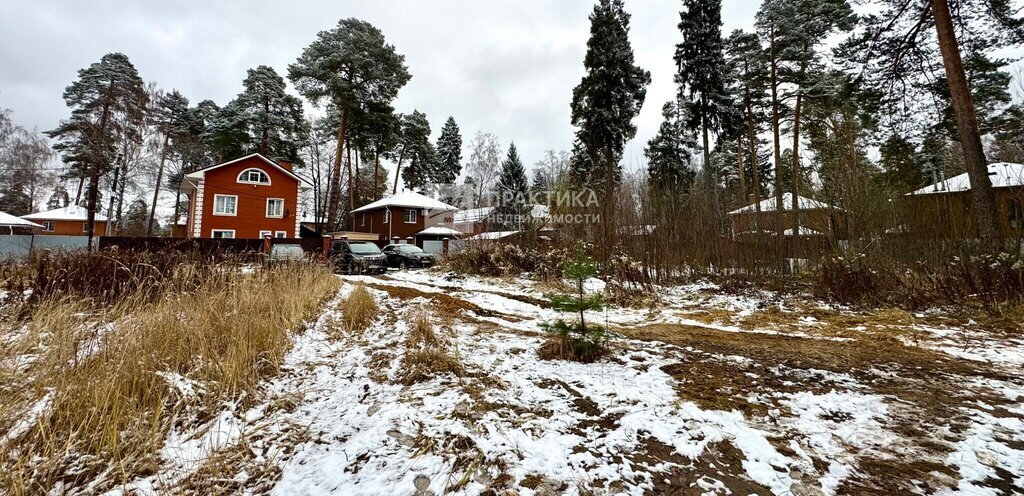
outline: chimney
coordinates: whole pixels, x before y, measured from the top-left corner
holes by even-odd
[[[280,160],[278,165],[282,168],[290,172],[292,172],[293,168],[293,162],[284,160]]]

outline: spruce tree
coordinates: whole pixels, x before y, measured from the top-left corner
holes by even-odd
[[[103,56],[100,61],[78,71],[78,79],[65,89],[64,100],[71,109],[71,117],[46,134],[58,141],[53,148],[62,154],[62,159],[74,169],[88,173],[78,177],[88,176],[87,223],[88,246],[92,249],[95,232],[95,217],[99,204],[99,181],[111,168],[117,157],[118,150],[116,144],[119,135],[139,126],[146,118],[149,99],[142,80],[134,66],[124,54],[112,53]]]
[[[691,161],[692,157],[691,150],[697,149],[697,144],[690,130],[686,128],[686,120],[689,116],[673,101],[664,104],[662,110],[663,121],[654,137],[648,142],[644,152],[648,162],[648,175],[651,185],[657,190],[675,196],[688,191],[693,182],[695,174]]]
[[[585,74],[580,83],[574,88],[571,106],[571,122],[577,127],[573,178],[577,184],[604,192],[607,206],[611,204],[610,195],[620,179],[621,171],[619,163],[625,143],[635,135],[636,128],[632,121],[640,111],[646,96],[646,88],[650,82],[650,73],[635,64],[634,53],[628,38],[630,15],[625,12],[622,0],[599,0],[590,16],[590,36],[584,61]]]
[[[449,117],[442,129],[437,144],[438,161],[436,174],[434,181],[441,184],[453,184],[461,172],[462,144],[462,138],[460,134],[459,128],[453,117]]]
[[[587,324],[586,311],[599,311],[604,308],[604,299],[602,293],[586,294],[586,281],[597,276],[597,267],[593,260],[585,254],[585,247],[581,242],[577,248],[574,258],[563,265],[563,276],[571,285],[572,290],[561,293],[545,293],[552,309],[575,315],[571,320],[560,319],[541,325],[542,329],[554,334],[557,339],[550,345],[556,349],[542,350],[542,355],[557,358],[565,358],[583,362],[592,362],[607,353],[605,344],[610,334],[601,326],[593,323]]]
[[[721,34],[721,0],[683,0],[684,9],[680,14],[679,29],[684,40],[677,45],[674,58],[677,68],[675,81],[678,86],[678,100],[692,102],[688,127],[693,130],[701,132],[704,162],[709,163],[709,133],[720,131],[732,104],[725,90],[726,66],[724,56],[724,45]]]
[[[524,167],[513,141],[509,147],[506,157],[502,164],[496,187],[496,191],[498,204],[492,212],[492,222],[502,231],[523,230],[526,226],[528,219],[529,208],[526,203],[529,190],[529,186]]]
[[[341,151],[347,142],[346,135],[350,112],[359,105],[376,104],[390,104],[411,77],[404,62],[404,56],[398,53],[393,45],[387,44],[381,31],[367,22],[352,18],[340,20],[336,28],[318,33],[316,40],[306,47],[296,62],[289,66],[289,77],[300,93],[315,104],[327,101],[341,111],[337,137],[337,153],[333,167],[331,184],[340,184],[341,172]],[[331,188],[328,201],[327,222],[332,229],[337,223],[340,192],[337,188]]]

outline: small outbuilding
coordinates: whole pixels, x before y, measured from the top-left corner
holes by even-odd
[[[970,180],[966,172],[906,194],[903,198],[903,217],[905,230],[916,237],[931,238],[974,238],[978,236],[977,221],[971,213],[972,204]],[[1015,238],[1024,235],[1024,164],[1010,163],[994,163],[987,166],[995,195],[998,221],[1004,237]]]
[[[26,215],[20,218],[42,225],[39,234],[46,235],[83,236],[88,234],[88,209],[74,205]],[[108,217],[96,211],[94,219],[95,225],[94,232],[97,236],[107,234]]]

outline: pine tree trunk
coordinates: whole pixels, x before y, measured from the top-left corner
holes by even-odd
[[[977,221],[979,235],[988,249],[995,250],[1000,249],[1001,230],[999,225],[995,197],[991,181],[988,175],[987,162],[981,142],[975,110],[972,97],[961,58],[947,0],[931,0],[940,49],[946,74],[959,137],[963,152],[971,188],[972,208]]]
[[[379,200],[380,184],[380,170],[379,149],[375,149],[374,154],[374,188],[371,195],[374,201]]]
[[[756,215],[755,216],[755,231],[757,224],[757,219],[760,213],[760,183],[757,154],[756,149],[756,136],[752,108],[752,104],[748,95],[746,104],[747,110],[748,144],[749,149],[752,178],[752,185]]]
[[[351,145],[350,143],[346,142],[346,171],[348,175],[348,179],[349,213],[355,208],[354,183],[353,177]]]
[[[355,156],[354,173],[352,180],[354,185],[354,190],[353,197],[358,197],[360,188],[359,181],[360,152],[361,151],[357,149]]]
[[[79,207],[81,203],[81,199],[83,188],[84,176],[79,178],[79,183],[77,189],[74,205],[77,207]]]
[[[799,174],[800,163],[799,154],[799,143],[802,105],[803,97],[802,89],[798,89],[794,111],[793,140],[791,182],[792,204],[792,223],[794,230],[794,236],[798,236],[800,224],[799,219],[799,202],[798,198]]]
[[[334,230],[337,226],[338,218],[338,209],[340,201],[340,194],[339,187],[341,180],[341,163],[348,122],[348,108],[342,109],[342,119],[337,138],[337,148],[332,169],[331,182],[329,189],[327,212],[327,223],[328,229]]]
[[[772,119],[774,150],[775,178],[775,194],[776,202],[774,215],[776,226],[777,241],[781,243],[781,239],[784,233],[784,224],[782,220],[783,195],[782,188],[782,162],[780,138],[780,122],[778,92],[778,79],[777,75],[778,63],[775,51],[775,30],[773,26],[770,30],[770,80],[772,104]]]
[[[401,169],[401,165],[404,159],[405,152],[407,147],[403,145],[402,151],[401,151],[397,162],[395,179],[392,194],[397,194],[397,187]]]
[[[90,170],[88,198],[87,223],[87,243],[88,251],[94,251],[93,241],[95,234],[95,217],[98,200],[98,191],[100,160],[98,157],[92,157],[92,162]],[[109,119],[110,109],[111,104],[109,99],[104,103],[101,117],[99,131],[99,136],[106,142],[106,131]],[[113,80],[108,87],[108,95],[112,92],[114,85]]]
[[[151,208],[147,226],[147,236],[152,236],[153,230],[153,225],[155,217],[156,206],[159,194],[164,170],[167,153],[167,149],[169,142],[169,132],[165,132],[165,137],[161,152],[161,156],[158,169],[158,174],[156,180]]]
[[[120,164],[114,168],[114,174],[112,183],[111,194],[108,205],[108,221],[106,225],[105,235],[111,235],[113,231],[113,222],[111,222],[112,213],[114,209],[115,202],[119,181],[119,174],[124,164]]]
[[[738,168],[739,189],[740,199],[738,203],[740,208],[747,202],[746,195],[745,170],[744,157],[745,153],[743,149],[741,137],[738,135],[736,139]]]

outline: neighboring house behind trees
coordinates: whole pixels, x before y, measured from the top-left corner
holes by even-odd
[[[87,208],[71,205],[69,206],[31,214],[20,217],[43,226],[37,233],[44,235],[58,235],[81,236],[87,234]],[[98,237],[107,234],[107,217],[97,212],[95,216],[95,232]]]
[[[915,237],[932,238],[950,238],[957,239],[978,237],[978,223],[972,212],[971,184],[967,172],[954,177],[940,181],[907,194],[903,198],[903,217],[906,230]],[[1006,163],[988,164],[988,174],[993,187],[996,204],[997,221],[1002,237],[1012,239],[1024,236],[1024,164]]]

